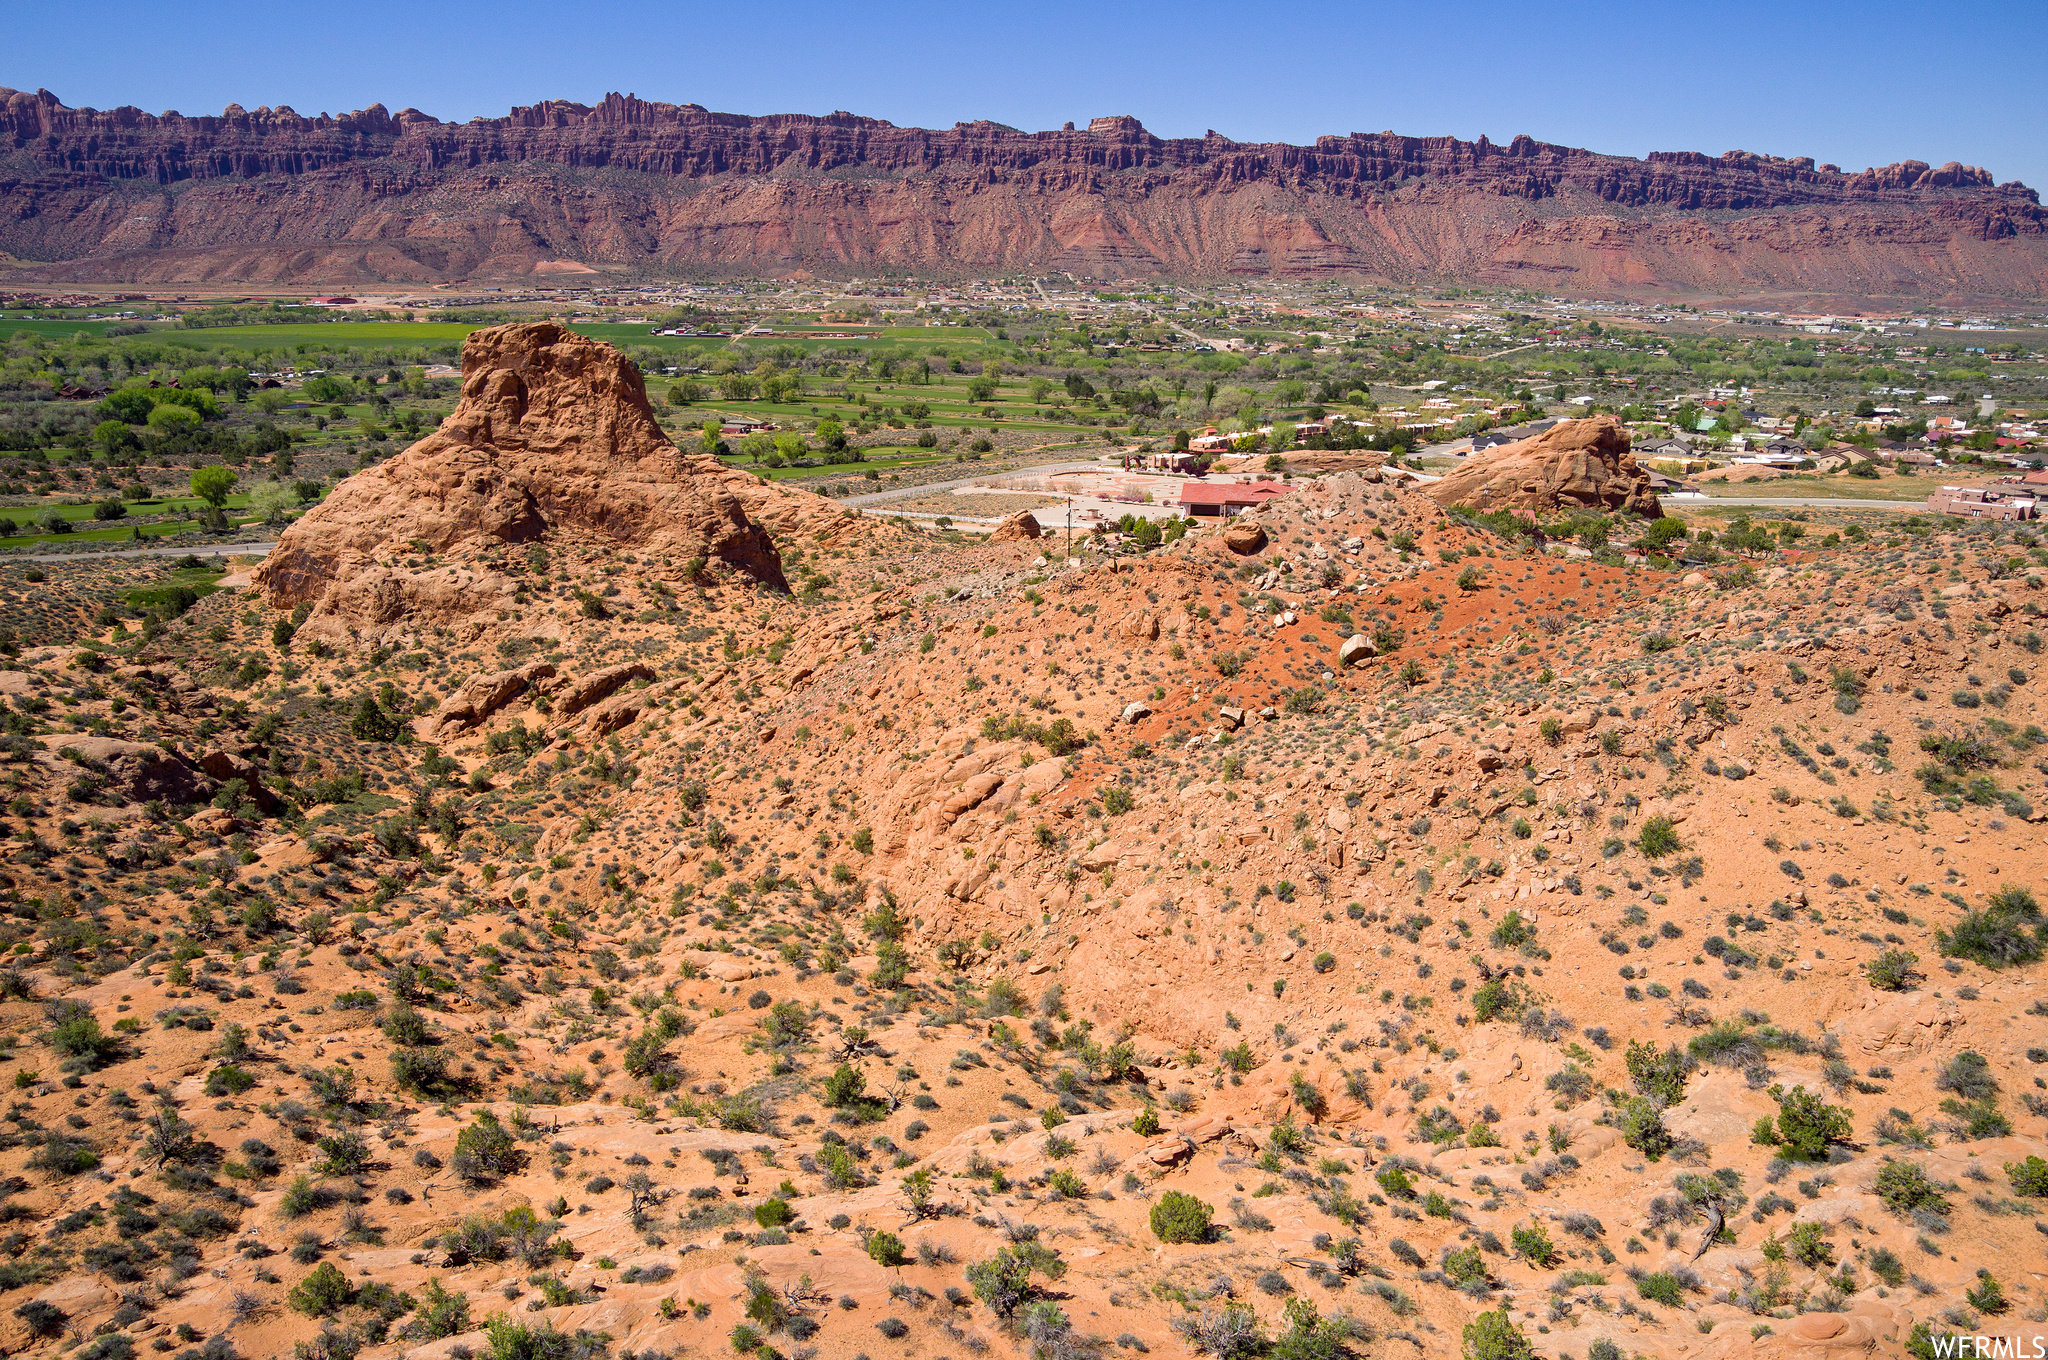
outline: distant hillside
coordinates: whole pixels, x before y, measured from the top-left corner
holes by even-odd
[[[460,124],[384,107],[308,119],[283,106],[200,117],[66,108],[53,93],[0,92],[0,250],[36,263],[50,280],[289,283],[518,278],[555,259],[638,275],[909,270],[928,275],[1060,268],[1092,276],[1346,275],[1403,282],[1463,281],[1593,293],[1881,295],[2024,300],[2048,294],[2048,220],[2034,191],[1972,167],[1908,162],[1851,174],[1804,158],[1659,152],[1641,161],[1518,138],[1508,145],[1378,133],[1320,137],[1313,147],[1154,137],[1130,117],[1035,134],[984,121],[926,131],[843,113],[752,118],[610,94],[597,106],[551,101]]]

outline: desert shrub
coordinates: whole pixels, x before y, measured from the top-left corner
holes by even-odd
[[[1206,1306],[1195,1316],[1174,1318],[1169,1325],[1197,1353],[1213,1356],[1218,1360],[1250,1360],[1265,1353],[1268,1345],[1255,1312],[1248,1305],[1227,1301],[1222,1307]]]
[[[1944,956],[1964,958],[1993,969],[2039,961],[2048,942],[2048,926],[2030,892],[2018,886],[2008,886],[1991,895],[1982,909],[1966,912],[1951,930],[1937,932],[1937,941]]]
[[[1536,932],[1534,925],[1525,920],[1517,910],[1509,910],[1491,933],[1492,943],[1499,948],[1517,948],[1535,938]]]
[[[1902,949],[1890,949],[1865,964],[1866,976],[1871,985],[1879,990],[1898,991],[1910,989],[1918,975],[1915,967],[1919,960],[1918,954]]]
[[[1209,1239],[1214,1207],[1191,1195],[1176,1191],[1166,1191],[1150,1210],[1150,1226],[1162,1243],[1199,1243]]]
[[[595,1360],[608,1352],[609,1338],[606,1334],[579,1330],[573,1334],[560,1332],[545,1322],[530,1326],[516,1322],[506,1315],[500,1314],[487,1319],[485,1326],[486,1335],[485,1360]],[[743,1324],[735,1332],[745,1329]]]
[[[1463,1360],[1535,1360],[1536,1353],[1526,1336],[1513,1322],[1505,1305],[1499,1310],[1481,1313],[1474,1321],[1462,1328]]]
[[[120,1037],[106,1034],[89,1008],[75,1001],[61,1001],[50,1004],[49,1015],[52,1025],[46,1040],[50,1047],[70,1060],[67,1066],[75,1066],[90,1071],[112,1062],[121,1052],[122,1045]]]
[[[1539,1267],[1548,1268],[1556,1258],[1557,1250],[1540,1224],[1532,1223],[1525,1227],[1515,1227],[1510,1234],[1515,1249],[1519,1254]]]
[[[1949,1205],[1939,1188],[1919,1164],[1898,1160],[1885,1162],[1875,1178],[1875,1190],[1881,1203],[1895,1213],[1903,1215],[1922,1210],[1938,1214],[1947,1213]]]
[[[1826,1104],[1817,1093],[1808,1093],[1803,1086],[1795,1086],[1788,1093],[1783,1086],[1773,1086],[1770,1093],[1781,1107],[1776,1118],[1775,1140],[1783,1155],[1792,1160],[1821,1161],[1826,1159],[1829,1144],[1847,1142],[1852,1130],[1848,1108]]]
[[[1948,1061],[1937,1075],[1935,1083],[1937,1089],[1952,1092],[1966,1100],[1980,1100],[1996,1094],[1999,1087],[1986,1059],[1974,1050],[1965,1050]]]
[[[1474,990],[1472,1000],[1475,1018],[1481,1022],[1515,1018],[1523,1008],[1522,994],[1510,983],[1496,976]]]
[[[2048,1160],[2030,1154],[2022,1162],[2005,1164],[2004,1169],[2010,1180],[2014,1194],[2030,1197],[2048,1197]]]
[[[1657,859],[1676,853],[1684,847],[1670,818],[1661,814],[1647,819],[1640,829],[1637,840],[1638,849],[1648,858]]]
[[[1832,1263],[1832,1245],[1826,1241],[1824,1224],[1808,1221],[1793,1224],[1785,1243],[1786,1252],[1800,1263],[1809,1267],[1817,1267]]]
[[[69,1314],[56,1305],[42,1300],[31,1299],[14,1309],[14,1315],[26,1325],[31,1336],[53,1336],[61,1334],[64,1324],[69,1318]]]
[[[470,1330],[468,1297],[465,1293],[447,1290],[438,1279],[428,1278],[413,1320],[404,1330],[409,1340],[429,1341],[457,1335]]]
[[[1636,1281],[1638,1296],[1674,1308],[1681,1307],[1683,1303],[1683,1288],[1674,1274],[1660,1271],[1644,1275]]]
[[[471,1124],[459,1132],[451,1160],[452,1168],[460,1179],[473,1186],[492,1183],[517,1170],[524,1159],[511,1134],[489,1110],[478,1112]]]
[[[330,1262],[323,1262],[304,1277],[288,1292],[287,1301],[292,1309],[311,1317],[327,1316],[346,1306],[355,1294],[346,1277],[337,1266]]]
[[[1488,1269],[1480,1249],[1476,1244],[1461,1249],[1445,1251],[1442,1263],[1444,1273],[1458,1286],[1474,1284],[1488,1279]]]
[[[964,1274],[976,1297],[1000,1317],[1008,1317],[1034,1296],[1031,1276],[1035,1273],[1054,1281],[1065,1273],[1066,1266],[1052,1250],[1033,1241],[1026,1241],[1000,1251],[990,1260],[969,1265]]]
[[[866,1245],[866,1251],[869,1257],[881,1265],[892,1268],[903,1265],[908,1259],[901,1240],[893,1234],[879,1230],[870,1236]]]
[[[1686,1082],[1697,1066],[1690,1054],[1672,1044],[1660,1053],[1654,1044],[1630,1041],[1625,1054],[1625,1066],[1635,1087],[1641,1095],[1655,1098],[1666,1106],[1676,1103],[1683,1098]]]
[[[1624,1142],[1654,1161],[1673,1146],[1673,1140],[1661,1117],[1662,1107],[1652,1098],[1638,1097],[1629,1101],[1623,1108],[1616,1121]]]
[[[425,1093],[432,1092],[447,1082],[446,1060],[440,1052],[425,1048],[398,1048],[390,1054],[391,1075],[395,1083],[402,1089]]]

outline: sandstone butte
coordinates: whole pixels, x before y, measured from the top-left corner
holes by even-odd
[[[1633,457],[1628,430],[1614,416],[1602,415],[1583,419],[1563,420],[1537,435],[1493,449],[1460,466],[1426,488],[1431,499],[1444,506],[1464,506],[1480,512],[1507,510],[1528,515],[1580,511],[1603,514],[1625,511],[1651,520],[1663,514],[1647,473]]]
[[[959,544],[679,456],[651,425],[632,369],[599,344],[533,325],[473,337],[459,410],[401,457],[352,477],[290,529],[250,591],[219,590],[177,619],[20,650],[6,668],[10,851],[0,1034],[12,1099],[0,1142],[0,1342],[13,1354],[294,1357],[941,1355],[1636,1356],[1691,1360],[1925,1355],[1925,1336],[2038,1330],[2048,1115],[2041,917],[2041,542],[2006,525],[1855,523],[1847,537],[1669,572],[1549,555],[1366,469],[1303,479],[1252,517],[1143,553],[1024,540]],[[1589,421],[1513,455],[1541,487],[1620,473],[1621,452]]]
[[[692,572],[729,571],[752,583],[787,588],[770,530],[829,539],[840,535],[845,515],[817,497],[794,493],[730,468],[709,455],[680,453],[656,424],[639,371],[613,348],[549,323],[525,323],[478,330],[464,344],[462,394],[456,409],[438,429],[397,457],[347,480],[314,514],[293,523],[255,575],[256,584],[279,609],[308,605],[311,632],[448,623],[508,607],[517,588],[491,561],[513,545],[544,542],[648,553]],[[419,554],[446,561],[427,568],[397,560]]]
[[[1408,284],[1450,280],[1587,293],[2034,298],[2048,290],[2048,222],[2034,190],[1969,166],[1911,161],[1859,171],[1751,153],[1654,153],[1642,161],[1518,138],[1509,143],[1355,132],[1302,146],[1156,137],[1127,116],[1033,134],[983,120],[930,131],[847,114],[747,117],[611,94],[595,106],[548,100],[497,118],[447,124],[411,108],[306,117],[283,105],[204,116],[67,108],[53,93],[0,90],[0,141],[15,168],[0,186],[0,248],[30,264],[23,277],[44,281],[421,283],[458,278],[520,278],[568,268],[664,273],[907,270],[934,276],[1055,269],[1102,277],[1344,276]]]

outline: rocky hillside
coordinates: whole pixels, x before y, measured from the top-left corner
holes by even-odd
[[[1565,538],[1672,541],[1665,521],[1571,505],[1482,519],[1365,469],[1311,478],[1248,518],[1141,553],[926,535],[735,487],[660,445],[603,347],[536,325],[473,339],[461,407],[437,433],[309,512],[252,582],[6,659],[8,833],[0,999],[0,1343],[12,1353],[113,1357],[844,1357],[1208,1355],[1222,1359],[1924,1356],[1934,1336],[2039,1333],[2048,1154],[2040,599],[2048,552],[2030,530],[1867,517],[1811,541],[1734,528],[1697,573],[1568,552]],[[727,560],[673,540],[728,491],[752,555]],[[550,476],[578,482],[597,516],[549,499]]]
[[[524,275],[551,258],[642,274],[906,268],[929,274],[1063,268],[1095,275],[1345,274],[1399,281],[1463,280],[1591,291],[2039,296],[2048,278],[2043,212],[2033,191],[1969,166],[1907,163],[1859,171],[1741,152],[1617,157],[1520,138],[1507,145],[1380,133],[1320,137],[1312,147],[1155,137],[1128,116],[1037,134],[982,121],[935,132],[839,113],[751,118],[612,95],[595,107],[554,100],[461,125],[379,106],[338,117],[232,106],[217,117],[67,108],[50,92],[0,91],[0,196],[6,204],[0,250],[50,265],[46,277],[148,281],[422,280]]]

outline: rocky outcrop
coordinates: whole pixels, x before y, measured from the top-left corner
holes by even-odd
[[[1653,519],[1663,515],[1646,471],[1639,467],[1631,451],[1628,432],[1614,417],[1604,415],[1586,419],[1562,421],[1537,436],[1502,446],[1466,464],[1428,487],[1426,493],[1440,505],[1468,507],[1480,511],[1508,510],[1538,517],[1576,509],[1605,513],[1625,510]]]
[[[80,734],[66,738],[58,746],[57,755],[100,776],[113,789],[132,802],[159,800],[171,803],[199,803],[212,796],[215,786],[205,773],[196,770],[182,760],[157,746],[115,738]]]
[[[1229,550],[1240,555],[1256,554],[1266,546],[1268,540],[1265,530],[1257,521],[1247,518],[1239,518],[1231,523],[1224,535],[1224,543]]]
[[[575,679],[568,684],[561,697],[559,707],[564,714],[574,714],[608,698],[625,685],[635,680],[653,680],[654,672],[645,663],[633,662],[612,667]]]
[[[1026,541],[1040,537],[1042,532],[1040,524],[1029,511],[1018,511],[1004,518],[991,533],[990,542]]]
[[[473,676],[445,700],[431,721],[429,732],[435,734],[452,734],[474,727],[542,681],[556,675],[556,666],[541,660],[516,669]]]
[[[742,117],[612,94],[595,107],[555,100],[460,124],[378,106],[334,117],[232,105],[217,117],[66,108],[53,93],[0,90],[0,145],[16,167],[0,183],[0,249],[46,266],[48,278],[426,281],[612,266],[685,272],[897,268],[944,275],[1060,267],[1100,275],[1355,274],[1402,282],[1452,278],[1575,289],[2026,295],[2048,292],[2048,219],[2032,190],[1966,165],[1908,162],[1851,173],[1801,157],[1656,152],[1642,161],[1519,138],[1508,144],[1369,132],[1319,138],[1312,146],[1238,143],[1222,135],[1163,140],[1125,116],[1033,134],[985,121],[928,131],[845,114]]]
[[[713,574],[780,589],[785,585],[776,548],[748,507],[773,502],[784,519],[841,518],[823,499],[763,483],[708,456],[679,453],[656,425],[638,370],[612,347],[546,323],[503,326],[472,333],[464,349],[462,400],[437,430],[388,462],[353,476],[285,533],[253,581],[276,606],[314,605],[308,625],[316,634],[348,628],[368,632],[449,622],[508,604],[512,584],[489,560],[494,549],[526,543],[636,550],[680,572],[695,562]],[[782,503],[816,502],[815,510]]]

